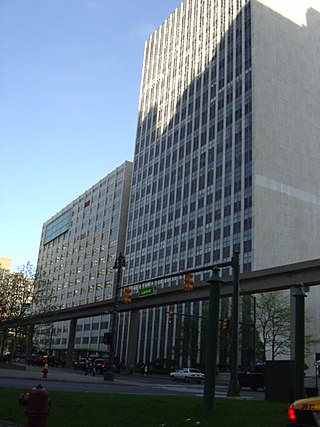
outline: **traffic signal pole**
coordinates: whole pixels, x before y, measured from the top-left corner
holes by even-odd
[[[118,321],[119,292],[120,288],[121,278],[121,274],[122,270],[125,266],[125,257],[120,253],[114,264],[114,269],[116,272],[116,278],[114,296],[114,303],[113,310],[111,314],[110,329],[111,329],[110,336],[109,359],[108,368],[106,373],[103,379],[113,381],[114,377],[113,372],[113,365],[115,364],[116,352],[117,331]]]
[[[204,398],[204,406],[206,411],[210,412],[213,408],[215,391],[216,375],[217,347],[218,343],[219,315],[220,309],[220,298],[221,280],[219,276],[220,268],[216,267],[212,269],[212,277],[207,281],[210,285],[207,330],[206,348],[205,369]]]
[[[240,390],[238,380],[238,346],[239,318],[239,294],[240,282],[239,278],[240,274],[239,257],[239,252],[235,251],[231,262],[233,270],[233,288],[232,307],[231,330],[230,372],[230,379],[228,389],[227,396],[239,396],[239,392]]]

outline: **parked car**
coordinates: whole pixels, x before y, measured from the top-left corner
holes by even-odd
[[[108,358],[98,358],[93,361],[93,365],[95,369],[95,372],[99,374],[102,374],[107,371]]]
[[[238,374],[238,380],[240,388],[247,387],[254,391],[258,390],[260,388],[264,390],[265,386],[265,363],[261,363],[253,366]]]
[[[183,369],[176,370],[176,371],[169,374],[172,381],[181,380],[185,382],[195,381],[199,383],[204,380],[205,376],[203,373],[201,373],[199,369],[195,368],[181,368]]]
[[[294,402],[289,406],[287,414],[287,427],[303,427],[320,426],[320,397],[316,396],[311,398],[301,399]]]
[[[34,366],[43,366],[46,362],[47,364],[48,358],[49,356],[46,354],[34,353],[36,354],[32,354],[31,359],[28,360],[28,364]]]
[[[73,362],[73,369],[76,369],[85,370],[86,362],[87,358],[79,358],[78,360],[74,361]]]
[[[57,357],[43,353],[34,353],[28,361],[27,360],[28,365],[38,366],[42,366],[45,364],[47,364],[52,367],[60,367],[58,366],[64,367],[67,361],[59,359]]]
[[[48,365],[52,367],[65,367],[66,363],[66,360],[64,360],[60,359],[55,356],[50,355],[46,358],[44,355],[43,360],[44,364],[46,361],[47,360]]]

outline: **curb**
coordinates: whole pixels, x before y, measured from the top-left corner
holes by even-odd
[[[26,427],[28,426],[24,425],[13,423],[8,421],[0,420],[0,427]]]

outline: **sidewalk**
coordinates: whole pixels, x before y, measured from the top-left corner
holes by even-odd
[[[24,425],[12,423],[8,421],[6,421],[0,420],[0,427],[26,427],[28,426]]]
[[[17,364],[6,367],[1,363],[0,370],[0,378],[10,378],[25,379],[38,380],[42,382],[51,381],[71,382],[80,383],[108,384],[117,385],[145,385],[145,382],[139,381],[140,377],[140,374],[133,375],[132,377],[121,379],[121,374],[115,374],[114,381],[105,381],[103,375],[92,376],[92,375],[85,376],[83,372],[75,371],[68,369],[49,367],[48,377],[45,379],[42,378],[42,366],[34,366]],[[230,373],[220,373],[216,376],[216,384],[225,385],[229,383],[230,377]],[[315,378],[305,376],[305,387],[315,387]],[[319,389],[320,387],[320,377],[319,379]]]
[[[38,366],[21,365],[17,364],[16,367],[11,365],[11,367],[5,368],[1,364],[0,371],[0,378],[10,378],[23,379],[38,380],[42,382],[53,381],[83,383],[106,384],[118,385],[123,384],[127,385],[132,384],[136,385],[143,384],[139,381],[139,377],[132,376],[132,379],[121,379],[121,374],[116,374],[113,381],[105,381],[103,375],[92,376],[92,375],[85,376],[84,372],[74,371],[67,369],[65,369],[50,367],[46,380],[42,376],[42,366]],[[25,369],[22,368],[25,366]]]

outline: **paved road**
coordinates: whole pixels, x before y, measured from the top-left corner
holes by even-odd
[[[97,375],[94,377],[91,375],[85,376],[82,371],[69,370],[61,368],[50,368],[47,379],[42,379],[42,368],[35,366],[26,366],[26,370],[6,369],[0,369],[0,382],[2,387],[11,387],[29,390],[40,383],[50,391],[55,390],[60,390],[74,392],[80,392],[119,393],[165,395],[192,396],[203,396],[203,385],[190,383],[186,384],[182,382],[171,382],[168,377],[152,376],[145,377],[138,374],[132,376],[125,374],[115,374],[113,382],[105,381],[103,375]],[[241,390],[241,397],[259,400],[264,400],[264,392],[253,392],[249,390]],[[227,385],[226,381],[217,379],[216,392],[216,397],[225,397],[227,392]]]

